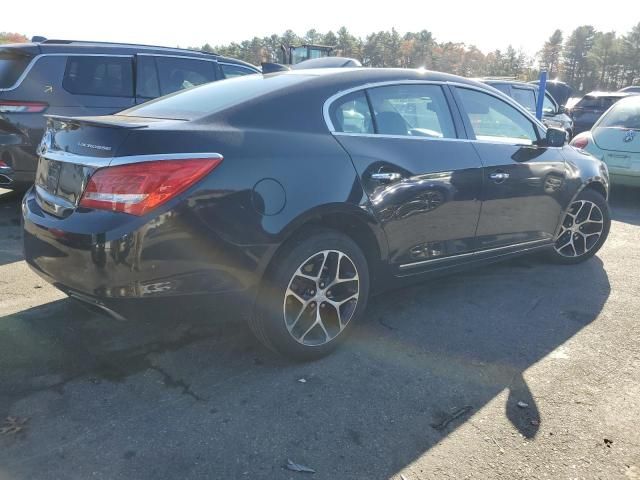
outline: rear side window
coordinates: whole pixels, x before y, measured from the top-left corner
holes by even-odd
[[[72,94],[123,97],[133,97],[133,89],[132,57],[87,56],[69,56],[63,81],[63,88]]]
[[[517,101],[521,105],[531,112],[536,112],[536,103],[535,94],[533,89],[528,89],[516,87],[512,87],[512,93],[513,99]]]
[[[378,134],[396,135],[439,138],[456,138],[455,130],[452,117],[442,88],[437,85],[395,85],[368,89],[374,116],[374,123]]]
[[[33,57],[19,55],[15,55],[8,53],[0,53],[0,88],[10,88],[15,84],[25,70],[32,58]]]
[[[365,95],[363,91],[359,91],[347,95],[341,98],[331,106],[330,116],[336,132],[367,134],[374,134],[370,109]]]
[[[214,62],[183,58],[157,56],[155,59],[158,70],[159,81],[161,94],[164,95],[195,86],[214,81],[215,79],[215,64]]]
[[[249,74],[257,73],[255,71],[246,67],[238,65],[230,64],[220,63],[220,65],[224,74],[225,78],[232,78]]]

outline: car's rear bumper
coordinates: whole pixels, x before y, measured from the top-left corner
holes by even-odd
[[[616,173],[610,171],[610,177],[612,185],[619,185],[635,187],[640,187],[640,171],[634,172],[628,172],[622,173],[614,172]]]
[[[0,160],[7,165],[4,173],[0,167],[0,187],[13,189],[26,190],[34,181],[38,158],[34,146],[28,143],[21,135],[15,134],[9,134],[0,130]]]
[[[42,210],[37,202],[32,188],[24,197],[22,207],[25,258],[30,267],[47,281],[71,296],[100,308],[112,310],[117,314],[127,317],[133,312],[175,309],[179,311],[184,306],[214,306],[224,309],[235,308],[237,313],[244,313],[245,308],[253,306],[259,278],[243,260],[228,254],[226,248],[186,219],[183,213],[172,209],[152,218],[100,211],[75,212],[67,218],[54,217]]]

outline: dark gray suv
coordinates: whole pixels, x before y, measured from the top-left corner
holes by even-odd
[[[44,131],[46,114],[68,116],[90,116],[111,114],[157,97],[196,85],[227,78],[259,72],[258,68],[245,62],[209,53],[181,49],[138,45],[41,39],[32,43],[0,45],[0,188],[24,189],[34,182],[37,163],[36,150]]]

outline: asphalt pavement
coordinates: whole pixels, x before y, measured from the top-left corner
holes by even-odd
[[[364,321],[336,354],[311,364],[290,363],[263,349],[234,315],[212,317],[203,311],[180,317],[122,322],[88,311],[41,280],[22,260],[18,196],[0,193],[0,480],[35,479],[396,479],[467,478],[640,479],[640,190],[613,190],[612,207],[614,220],[607,244],[596,257],[578,266],[553,266],[536,257],[527,257],[430,281],[373,298]],[[313,469],[316,473],[295,472],[287,468],[288,461]]]

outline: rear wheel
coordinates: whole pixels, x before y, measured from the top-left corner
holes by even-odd
[[[274,266],[263,283],[255,312],[250,321],[250,326],[258,338],[268,347],[286,356],[300,360],[310,360],[322,357],[332,351],[345,337],[347,332],[363,313],[368,299],[369,277],[367,262],[361,250],[349,237],[330,230],[316,230],[310,234],[292,241],[274,261]]]
[[[599,193],[588,188],[579,194],[566,213],[555,241],[554,249],[550,254],[552,259],[558,263],[571,264],[579,263],[592,257],[602,247],[608,235],[611,221],[608,205],[605,198]]]

